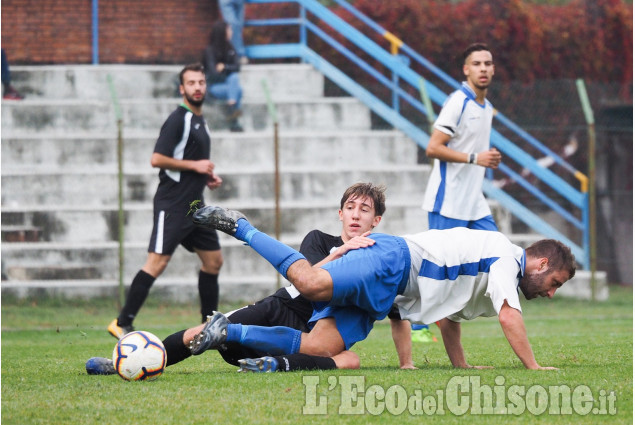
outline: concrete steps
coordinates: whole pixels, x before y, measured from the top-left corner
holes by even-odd
[[[279,158],[281,166],[290,165],[333,165],[341,161],[351,168],[361,168],[370,165],[381,166],[385,164],[414,164],[412,159],[416,154],[416,147],[401,132],[380,130],[330,131],[291,130],[281,127],[279,134]],[[1,147],[3,174],[30,174],[42,169],[65,171],[70,167],[108,166],[113,170],[117,170],[117,133],[97,134],[86,132],[57,133],[50,132],[32,133],[3,128]],[[272,131],[236,133],[212,130],[212,159],[219,168],[258,167],[274,168],[274,144]],[[123,161],[125,170],[150,169],[148,152],[152,152],[159,132],[134,132],[126,128],[123,133]]]
[[[125,257],[123,279],[126,287],[145,260],[152,215],[152,200],[157,182],[157,170],[150,168],[149,159],[162,122],[181,100],[176,91],[178,66],[70,65],[66,66],[11,67],[16,87],[28,97],[21,102],[2,102],[1,168],[2,212],[2,293],[20,296],[47,294],[90,298],[98,295],[117,296],[119,277],[117,154],[117,125],[108,79],[110,75],[121,106],[124,148],[123,155],[125,228]],[[417,164],[417,146],[398,131],[372,131],[369,110],[354,98],[323,98],[324,78],[310,66],[305,64],[247,65],[240,73],[245,95],[242,122],[245,133],[229,133],[223,107],[214,101],[203,108],[212,132],[212,160],[224,181],[222,188],[205,194],[206,201],[242,210],[259,228],[272,235],[275,227],[273,125],[267,109],[263,80],[267,86],[279,116],[281,203],[281,240],[297,248],[306,232],[315,228],[334,234],[341,231],[337,213],[340,194],[353,182],[366,181],[387,185],[387,211],[377,231],[396,234],[413,233],[427,229],[427,216],[420,208],[430,166]],[[279,280],[269,263],[231,237],[220,234],[225,262],[220,276],[221,296],[227,300],[255,301],[275,290]],[[197,299],[198,257],[178,248],[171,263],[152,289],[154,293],[176,301]],[[497,224],[521,247],[536,239],[536,235],[512,235],[509,213],[493,204]],[[585,273],[576,275],[575,294],[584,293]]]
[[[111,101],[111,94],[109,76],[118,97],[122,99],[131,98],[141,99],[168,98],[180,99],[178,92],[178,74],[182,67],[165,65],[50,65],[51,66],[11,66],[11,72],[14,83],[26,97],[27,101],[42,99],[78,99]],[[323,97],[324,87],[324,78],[312,66],[305,64],[261,64],[241,66],[240,78],[245,100],[265,100],[265,94],[262,81],[266,82],[270,95],[274,99],[292,96],[318,98]],[[282,73],[286,78],[279,78]]]
[[[30,294],[43,292],[70,295],[117,294],[119,249],[118,241],[117,124],[107,78],[110,74],[121,107],[123,130],[125,284],[129,282],[145,260],[151,227],[152,199],[158,181],[157,172],[148,162],[161,125],[181,99],[176,92],[178,66],[105,66],[12,67],[15,80],[27,98],[20,102],[2,102],[2,255],[3,293]],[[282,241],[297,247],[307,231],[316,228],[335,234],[341,229],[337,216],[339,198],[346,187],[360,180],[387,185],[388,209],[379,230],[389,233],[404,233],[404,229],[421,230],[428,226],[420,204],[429,166],[416,164],[416,146],[398,131],[371,131],[370,111],[354,98],[323,98],[324,78],[309,65],[249,65],[240,74],[245,94],[242,122],[245,133],[229,133],[223,107],[214,101],[203,108],[212,133],[212,159],[224,181],[222,189],[206,193],[206,201],[243,210],[260,229],[272,234],[275,227],[273,125],[267,109],[263,80],[278,111]],[[220,276],[221,292],[232,299],[258,299],[274,290],[278,278],[268,263],[231,238],[221,235],[225,262]],[[200,260],[195,256],[179,248],[165,273],[157,280],[157,290],[175,296],[197,297],[196,283]]]
[[[26,99],[2,108],[2,123],[13,131],[19,131],[27,133],[50,132],[84,132],[93,131],[97,134],[106,133],[116,137],[117,119],[111,102],[103,100],[67,99]],[[350,98],[285,98],[275,102],[278,113],[280,127],[288,129],[321,130],[367,130],[370,126],[370,114],[367,108],[358,100]],[[148,131],[149,135],[157,136],[161,126],[167,117],[180,103],[180,98],[161,98],[157,99],[120,99],[123,127],[130,131]],[[246,131],[273,130],[273,125],[265,101],[253,100],[245,100],[242,107],[243,116],[239,121]],[[207,106],[203,113],[211,129],[228,129],[227,110],[221,105],[216,103]]]

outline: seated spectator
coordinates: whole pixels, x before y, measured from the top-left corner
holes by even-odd
[[[242,94],[242,89],[240,85],[239,77],[240,65],[239,58],[231,42],[232,30],[230,26],[224,21],[217,21],[213,26],[210,41],[204,52],[204,62],[208,88],[208,92],[215,98],[227,101],[230,126],[230,131],[244,131],[238,122],[238,117],[242,114],[240,109]]]
[[[232,29],[232,34],[231,41],[240,59],[239,58],[241,64],[247,64],[249,61],[247,57],[243,40],[243,32],[245,12],[245,0],[218,0],[218,6],[223,19]]]
[[[11,77],[9,65],[6,54],[4,49],[1,49],[1,79],[3,87],[3,99],[8,100],[21,100],[24,98],[11,84]]]

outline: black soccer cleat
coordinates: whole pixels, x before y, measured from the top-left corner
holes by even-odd
[[[227,326],[230,322],[225,315],[219,312],[214,312],[213,316],[208,316],[206,324],[200,333],[193,338],[189,345],[192,355],[201,355],[205,350],[218,348],[227,338]]]
[[[197,210],[193,215],[193,223],[199,226],[219,230],[232,236],[236,233],[238,219],[246,219],[245,215],[238,211],[216,206],[206,206]]]

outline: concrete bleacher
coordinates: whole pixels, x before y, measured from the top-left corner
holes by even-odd
[[[13,81],[27,99],[19,102],[2,102],[2,292],[22,296],[44,292],[72,296],[115,295],[118,289],[118,204],[117,121],[108,81],[110,77],[121,106],[124,144],[123,171],[125,262],[124,281],[127,286],[145,259],[151,226],[152,200],[157,182],[157,171],[148,162],[162,122],[181,100],[176,91],[179,66],[84,66],[12,67]],[[263,81],[265,81],[279,117],[281,240],[298,247],[304,234],[315,227],[336,234],[340,228],[337,212],[342,191],[353,182],[370,181],[387,185],[388,209],[380,229],[387,232],[419,231],[428,226],[420,204],[429,166],[416,164],[416,146],[398,131],[372,131],[370,111],[358,101],[348,97],[324,98],[324,78],[308,65],[290,65],[249,65],[240,73],[245,93],[242,122],[245,133],[229,133],[222,106],[215,103],[205,104],[204,113],[212,131],[212,159],[224,181],[221,189],[206,193],[206,202],[243,210],[264,232],[273,233],[275,228],[273,123],[268,113]],[[225,262],[220,276],[221,294],[226,299],[253,301],[275,290],[278,278],[270,265],[234,239],[221,234]],[[197,298],[196,287],[199,259],[180,247],[153,292],[181,299]]]
[[[159,178],[148,162],[162,122],[181,100],[177,92],[179,66],[68,65],[64,66],[12,67],[13,82],[26,97],[25,101],[2,101],[2,293],[23,296],[45,293],[57,295],[86,297],[117,294],[119,279],[117,119],[108,81],[111,80],[121,107],[123,131],[123,178],[125,260],[123,281],[127,286],[145,260],[151,227],[152,199]],[[420,208],[430,166],[417,163],[417,146],[399,131],[372,130],[370,110],[353,97],[324,97],[324,78],[308,64],[276,65],[246,65],[240,75],[244,90],[242,123],[245,133],[230,133],[222,105],[211,101],[203,110],[212,132],[212,160],[225,183],[215,192],[206,191],[206,202],[240,209],[262,230],[273,235],[275,227],[273,122],[268,113],[263,80],[277,109],[279,121],[281,240],[296,247],[308,231],[315,228],[331,233],[340,233],[337,211],[342,192],[352,183],[366,181],[387,185],[387,211],[377,231],[399,234],[419,232],[427,228],[426,214]],[[228,235],[220,234],[225,262],[220,276],[221,296],[226,300],[254,301],[274,291],[279,281],[271,265]],[[197,299],[198,257],[179,248],[163,275],[156,282],[152,293],[178,300]],[[494,205],[498,225],[517,243],[536,237],[511,235],[510,214]]]

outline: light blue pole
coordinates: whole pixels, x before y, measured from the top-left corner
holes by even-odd
[[[99,65],[99,34],[98,30],[99,24],[99,14],[98,10],[99,0],[92,0],[92,61],[93,65]]]
[[[307,47],[307,38],[306,19],[307,21],[306,10],[304,4],[300,3],[300,43],[303,47]],[[302,59],[302,62],[304,62],[304,59]]]

